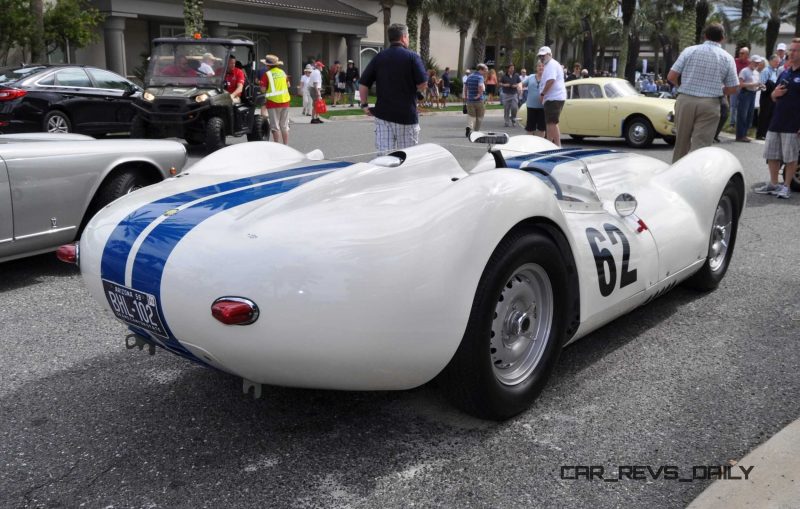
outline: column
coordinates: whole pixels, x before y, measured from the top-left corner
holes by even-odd
[[[125,54],[125,43],[124,38],[125,18],[117,16],[106,16],[104,24],[104,40],[106,64],[106,68],[122,76],[126,76],[127,72]]]
[[[208,22],[207,24],[210,37],[215,38],[228,38],[229,32],[229,26],[224,26],[217,22]]]
[[[353,60],[355,66],[359,68],[359,72],[362,71],[360,61],[360,50],[361,38],[357,36],[346,36],[347,54],[348,60]]]
[[[291,32],[292,33],[287,33],[288,53],[285,69],[287,73],[292,77],[292,85],[295,86],[300,83],[300,78],[303,74],[302,49],[303,33]]]

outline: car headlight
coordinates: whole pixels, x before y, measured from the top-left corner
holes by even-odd
[[[209,95],[207,93],[203,93],[195,97],[195,101],[198,103],[200,103],[204,102],[209,99]]]
[[[154,101],[155,97],[152,93],[145,91],[142,96],[144,100],[150,102]]]
[[[666,117],[666,120],[671,123],[673,123],[675,117],[674,112],[669,112]]]

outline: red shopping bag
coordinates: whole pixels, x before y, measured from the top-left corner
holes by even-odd
[[[318,114],[322,114],[327,113],[327,108],[326,104],[324,100],[320,98],[315,101],[314,106],[315,112]]]

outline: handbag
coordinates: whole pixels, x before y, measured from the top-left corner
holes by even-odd
[[[324,99],[320,98],[321,99],[317,99],[314,103],[314,109],[317,114],[323,114],[327,113],[327,107],[325,102]]]

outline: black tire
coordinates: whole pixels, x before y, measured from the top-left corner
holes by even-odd
[[[73,132],[71,122],[68,116],[63,111],[53,110],[46,114],[43,120],[43,131],[51,133],[69,133]]]
[[[707,258],[701,269],[693,275],[686,281],[686,285],[701,291],[708,291],[716,289],[726,273],[734,250],[738,227],[738,223],[741,206],[741,198],[734,181],[729,181],[724,190],[718,203],[711,228]],[[722,249],[722,254],[718,251]]]
[[[205,145],[207,150],[209,153],[225,147],[225,124],[223,119],[215,116],[216,117],[210,117],[206,123]]]
[[[567,318],[568,278],[562,254],[551,238],[537,231],[521,230],[507,235],[494,251],[479,282],[465,334],[455,354],[439,378],[443,389],[453,404],[468,413],[480,418],[495,420],[507,419],[527,409],[546,384],[562,348]],[[534,336],[533,340],[524,336],[529,332]],[[527,291],[531,299],[522,298]],[[505,341],[515,335],[515,341]],[[510,325],[517,324],[517,330]]]
[[[664,139],[665,143],[671,146],[674,146],[676,141],[676,137],[674,136],[663,136],[663,141]]]
[[[574,140],[580,142],[584,140],[585,138],[585,136],[581,135],[574,135],[570,134],[569,136]]]
[[[655,131],[650,121],[643,117],[635,117],[628,120],[625,125],[624,136],[628,145],[633,148],[644,148],[650,146],[653,141]]]
[[[136,115],[132,120],[130,128],[130,132],[129,137],[132,138],[145,139],[150,137],[150,132],[149,127],[146,121],[140,115]]]
[[[255,115],[254,117],[252,130],[247,135],[247,141],[264,141],[269,139],[270,129],[269,119],[265,118],[260,115]]]

